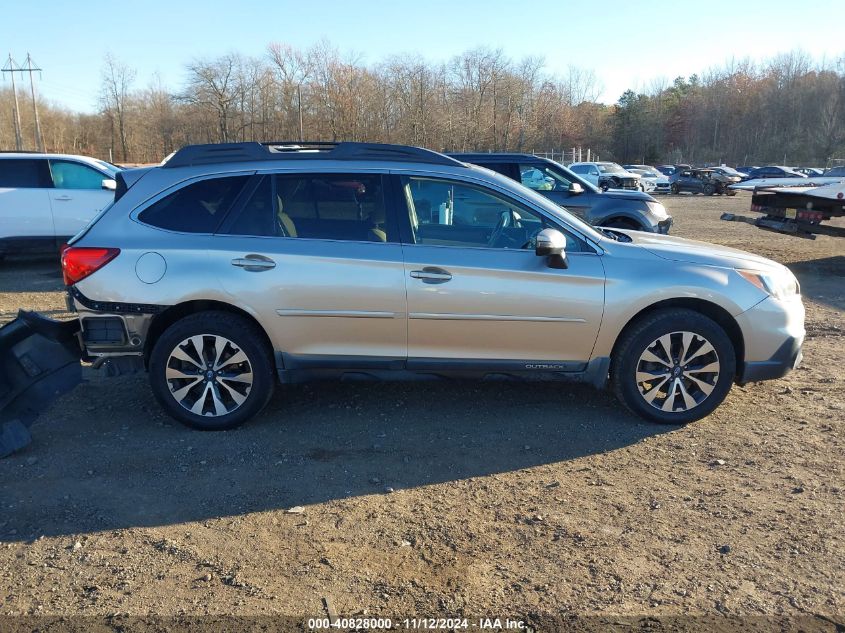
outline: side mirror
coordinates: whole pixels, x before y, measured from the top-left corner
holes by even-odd
[[[566,238],[559,230],[548,228],[539,232],[536,237],[536,241],[535,254],[539,257],[547,257],[547,263],[550,268],[564,269],[568,268],[565,250]]]
[[[115,191],[116,189],[116,180],[112,179],[103,179],[101,187],[106,190]]]
[[[580,183],[576,182],[571,182],[568,189],[569,194],[573,195],[577,195],[583,193],[584,189]]]

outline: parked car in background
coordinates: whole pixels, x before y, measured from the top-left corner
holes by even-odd
[[[80,315],[75,324],[40,328],[45,333],[79,327],[79,354],[100,363],[121,359],[148,373],[152,391],[165,411],[184,424],[207,431],[233,428],[255,415],[269,402],[276,384],[324,378],[425,380],[458,376],[581,381],[599,387],[610,386],[622,403],[637,415],[660,423],[682,424],[707,416],[724,400],[732,386],[782,377],[800,362],[804,336],[804,309],[796,277],[782,264],[735,249],[635,231],[595,230],[541,195],[505,177],[426,149],[358,143],[275,145],[185,146],[160,167],[120,172],[117,202],[71,242],[61,258],[71,308]],[[0,366],[16,368],[30,394],[43,376],[19,369],[22,360],[6,349]],[[49,340],[36,340],[42,353]]]
[[[682,192],[701,193],[705,195],[724,194],[731,196],[736,195],[736,191],[728,188],[729,185],[740,182],[741,178],[737,176],[727,176],[711,168],[695,168],[680,171],[677,178],[671,183],[671,192],[677,194]]]
[[[799,178],[806,177],[806,175],[785,166],[767,166],[753,169],[751,171],[747,172],[749,180],[777,178]]]
[[[616,163],[608,162],[577,162],[569,165],[570,170],[586,179],[603,190],[612,189],[625,189],[634,190],[639,189],[639,175],[629,172]]]
[[[556,162],[529,154],[512,153],[449,154],[454,158],[490,169],[519,182],[565,208],[583,220],[595,226],[632,229],[667,234],[672,224],[672,219],[667,213],[664,206],[652,197],[638,191],[611,190],[603,192],[590,182]]]
[[[841,176],[845,177],[845,166],[839,166],[826,170],[823,175],[826,177],[837,177]]]
[[[114,199],[115,177],[120,169],[109,163],[85,156],[55,154],[0,152],[0,258],[12,253],[39,251],[57,251],[61,245],[78,232]]]
[[[813,177],[822,176],[825,170],[820,168],[810,167],[799,167],[794,170],[809,177]]]
[[[743,179],[748,175],[726,165],[720,165],[718,166],[714,166],[710,168],[716,172],[731,179],[731,182],[739,182]]]
[[[679,170],[673,165],[660,165],[655,168],[663,174],[668,177],[672,176]]]
[[[629,171],[640,175],[640,180],[641,190],[647,193],[670,193],[670,179],[654,167],[646,165],[625,165],[624,168]]]

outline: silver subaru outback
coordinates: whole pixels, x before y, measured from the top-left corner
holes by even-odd
[[[784,265],[741,251],[663,235],[589,227],[543,196],[501,175],[428,150],[402,146],[355,143],[243,144],[185,146],[159,167],[120,172],[115,202],[70,242],[61,259],[71,308],[79,314],[84,358],[119,370],[147,369],[156,398],[173,417],[190,426],[205,430],[232,428],[262,410],[277,384],[324,378],[411,379],[466,376],[579,381],[602,387],[609,385],[628,410],[655,422],[686,423],[708,415],[723,401],[732,385],[782,377],[800,362],[804,331],[804,310],[797,281]]]

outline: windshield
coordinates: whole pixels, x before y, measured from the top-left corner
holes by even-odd
[[[597,163],[599,170],[603,173],[621,173],[625,171],[621,166],[615,163],[605,162],[607,163]]]
[[[727,166],[721,166],[716,169],[724,174],[732,176],[739,176],[740,174],[739,172],[732,168]]]
[[[595,241],[600,241],[606,238],[593,227],[580,220],[562,207],[554,203],[544,196],[529,188],[517,184],[518,195],[526,199],[550,215],[580,232],[586,237]],[[494,171],[474,165],[470,165],[471,169],[482,171],[485,176],[494,178],[496,182],[510,191],[514,191],[514,181]]]

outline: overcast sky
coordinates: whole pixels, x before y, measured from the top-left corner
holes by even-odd
[[[831,63],[845,55],[845,0],[711,0],[701,2],[630,0],[572,1],[424,0],[409,1],[277,0],[147,0],[135,3],[94,3],[47,0],[34,4],[5,2],[0,16],[0,41],[20,64],[29,52],[43,71],[37,86],[44,98],[79,111],[95,111],[104,55],[108,52],[137,71],[136,88],[148,85],[156,74],[174,91],[184,80],[186,63],[195,58],[211,57],[234,51],[253,56],[264,55],[269,42],[284,42],[303,49],[326,37],[343,52],[356,52],[365,63],[375,63],[398,53],[413,53],[431,61],[444,61],[463,51],[482,45],[501,49],[513,59],[533,55],[545,57],[547,71],[562,72],[570,65],[594,70],[603,87],[602,101],[614,103],[626,88],[644,89],[653,79],[700,73],[731,58],[766,58],[795,48]],[[10,86],[7,72],[2,85]]]

